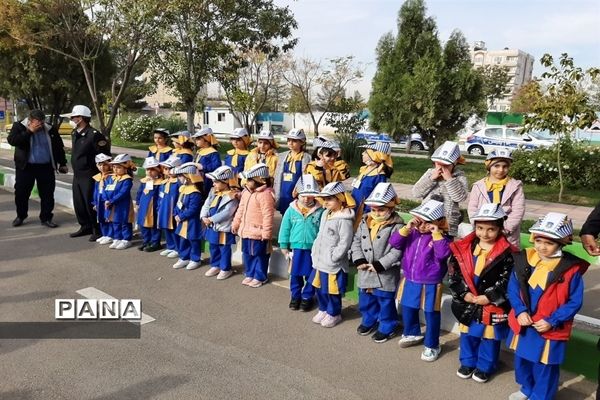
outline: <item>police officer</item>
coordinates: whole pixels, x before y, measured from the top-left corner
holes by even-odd
[[[70,118],[70,125],[74,128],[72,134],[71,163],[74,175],[72,188],[74,209],[78,222],[81,226],[79,230],[70,234],[70,237],[79,237],[91,234],[89,241],[95,241],[100,235],[96,215],[92,205],[94,182],[92,177],[99,172],[95,164],[95,156],[100,153],[110,154],[110,147],[108,139],[100,132],[90,126],[91,112],[88,107],[81,105],[76,105],[70,114],[64,114],[60,116]]]

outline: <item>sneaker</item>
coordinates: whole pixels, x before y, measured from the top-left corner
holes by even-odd
[[[119,244],[115,249],[119,250],[123,250],[128,248],[131,247],[132,244],[131,241],[123,240],[121,240]]]
[[[180,269],[186,267],[189,263],[190,262],[189,260],[185,260],[179,259],[172,267],[175,269]]]
[[[379,331],[376,331],[374,335],[372,337],[373,341],[377,343],[384,343],[393,338],[397,336],[399,330],[395,329],[390,333],[389,334],[385,334]]]
[[[167,255],[166,257],[169,258],[173,259],[174,258],[178,258],[179,256],[178,252],[175,250],[171,250]]]
[[[252,282],[253,278],[251,277],[246,277],[241,281],[242,285],[246,285],[247,286]]]
[[[232,275],[233,275],[233,270],[226,271],[222,271],[222,269],[217,276],[216,280],[224,280],[228,278]]]
[[[116,249],[119,245],[121,242],[121,240],[113,240],[112,244],[108,247],[111,249]]]
[[[220,271],[220,268],[216,267],[212,267],[205,272],[205,276],[210,277],[212,277],[218,275]]]
[[[302,299],[300,303],[300,310],[304,312],[308,312],[308,311],[312,310],[312,309],[314,305],[314,301],[311,299]]]
[[[331,328],[335,326],[340,323],[342,319],[341,315],[333,316],[326,314],[322,321],[321,322],[321,326],[327,328]]]
[[[289,304],[289,308],[293,310],[299,310],[301,301],[300,299],[291,299],[291,300]]]
[[[201,265],[201,263],[196,261],[191,261],[187,264],[186,269],[187,270],[193,270],[199,268]]]
[[[171,252],[173,250],[166,249],[162,251],[158,254],[161,256],[168,256]]]
[[[264,281],[260,281],[256,279],[252,279],[252,281],[247,285],[253,288],[258,288],[262,286],[268,282],[268,280]]]
[[[312,322],[318,324],[320,324],[327,314],[325,311],[318,311],[318,313],[312,318]]]
[[[144,249],[149,245],[145,243],[142,243],[141,245],[136,248],[140,251],[144,251]]]
[[[153,244],[145,245],[144,252],[152,252],[160,250],[162,247],[163,246],[159,243],[155,243]]]
[[[441,352],[441,346],[436,347],[438,348],[433,348],[425,347],[421,355],[421,360],[429,362],[433,362],[433,361],[437,360]]]
[[[113,239],[107,236],[106,236],[101,240],[97,242],[101,245],[104,245],[109,244],[113,242]]]
[[[508,400],[527,400],[528,398],[527,396],[520,391],[518,391],[513,393],[509,396]]]
[[[489,374],[480,370],[477,369],[473,372],[472,379],[479,383],[486,383],[489,379]]]
[[[457,376],[463,379],[467,379],[471,378],[472,375],[475,368],[471,367],[463,366],[461,365],[457,372],[456,371]]]
[[[96,239],[96,242],[99,243],[103,240],[104,240],[106,236],[101,236],[100,238]]]
[[[420,343],[424,340],[424,336],[420,335],[402,335],[401,340],[400,338],[399,343],[400,347],[405,348],[410,347],[416,345]]]
[[[357,333],[362,336],[367,336],[375,331],[378,326],[378,325],[376,322],[373,326],[369,327],[366,326],[362,324],[357,327]]]

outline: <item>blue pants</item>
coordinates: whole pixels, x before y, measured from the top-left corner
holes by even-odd
[[[231,268],[231,262],[232,256],[231,245],[226,244],[222,245],[209,243],[210,261],[210,265],[221,269],[221,271],[229,271]]]
[[[342,295],[337,295],[329,294],[324,291],[318,288],[316,292],[317,295],[319,310],[324,311],[328,314],[332,316],[336,316],[341,314],[342,304]]]
[[[264,282],[268,280],[267,274],[270,255],[267,248],[270,247],[269,241],[265,241],[242,238],[242,255],[245,268],[245,276]]]
[[[132,234],[133,228],[131,223],[112,223],[113,239],[116,240],[121,240],[132,241]]]
[[[183,260],[189,260],[197,262],[201,262],[201,240],[191,240],[180,237],[179,240],[179,249],[178,247],[179,258]]]
[[[441,318],[441,314],[438,310],[431,312],[424,312],[426,323],[426,329],[424,341],[424,345],[429,348],[436,348],[439,346],[439,342]],[[402,316],[404,327],[403,335],[421,336],[421,329],[419,319],[419,308],[415,308],[404,306],[402,306]]]
[[[552,364],[548,365],[537,362],[530,361],[516,355],[514,364],[516,381],[521,387],[521,392],[527,396],[530,400],[552,400],[558,389],[560,369],[560,364]]]
[[[359,294],[359,309],[362,316],[362,320],[361,324],[367,327],[372,327],[379,321],[378,331],[386,335],[390,334],[398,327],[399,323],[395,300],[392,292],[390,297],[381,296],[376,293],[367,293],[364,289],[360,289]]]
[[[308,276],[296,275],[290,275],[290,286],[291,298],[295,300],[312,300],[315,294],[315,289],[309,281]]]
[[[165,234],[166,244],[166,248],[169,250],[173,250],[177,251],[179,247],[179,235],[175,234],[175,230],[166,229],[162,229]]]
[[[486,373],[491,374],[496,371],[499,355],[501,343],[501,340],[488,339],[472,336],[463,332],[460,337],[460,351],[459,358],[461,365],[466,367],[475,368]]]
[[[112,224],[110,223],[104,222],[100,222],[99,225],[100,231],[102,236],[110,237],[111,238],[113,237],[113,233]]]
[[[161,236],[161,232],[159,229],[153,228],[140,227],[140,231],[143,239],[143,243],[146,244],[150,244],[154,245],[156,244],[160,244]]]
[[[319,287],[315,286],[316,293],[318,301],[319,310],[323,311],[332,316],[336,316],[341,314],[342,298],[346,290],[348,274],[341,270],[335,275],[335,283],[332,282],[336,287],[329,288],[329,274],[314,269],[309,278],[314,287],[317,273],[319,280]]]

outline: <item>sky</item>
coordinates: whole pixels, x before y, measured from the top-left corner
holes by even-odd
[[[426,0],[427,14],[435,18],[441,40],[445,42],[454,29],[461,29],[471,47],[474,41],[484,41],[488,50],[499,50],[506,47],[523,50],[535,57],[533,76],[538,76],[545,71],[538,61],[544,53],[550,53],[557,60],[562,52],[567,52],[574,60],[576,65],[583,68],[600,67],[600,0]],[[278,6],[289,6],[295,16],[299,28],[293,34],[300,40],[293,53],[298,56],[321,60],[350,55],[363,65],[365,76],[363,80],[350,90],[358,89],[366,99],[371,89],[371,80],[376,70],[375,48],[381,36],[390,31],[397,33],[397,16],[403,0],[274,0]]]

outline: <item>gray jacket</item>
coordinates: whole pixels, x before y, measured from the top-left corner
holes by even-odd
[[[430,176],[433,170],[431,167],[423,175],[414,185],[412,190],[414,197],[422,198],[424,202],[431,199],[435,195],[440,196],[443,200],[445,213],[449,226],[449,235],[456,236],[458,232],[458,226],[462,220],[462,216],[459,203],[465,201],[468,197],[468,186],[466,177],[463,171],[455,168],[452,174],[453,178],[449,181],[441,180],[432,180]]]
[[[231,225],[235,214],[239,204],[239,201],[234,197],[227,194],[223,196],[220,202],[216,213],[210,217],[212,224],[211,228],[218,232],[231,232]],[[216,195],[213,187],[210,192],[200,212],[200,218],[208,217],[211,204]]]
[[[275,195],[275,206],[277,207],[279,202],[280,194],[284,163],[286,159],[290,153],[290,151],[286,151],[279,154],[278,159],[277,166],[274,175],[274,185],[273,187]],[[310,154],[305,151],[302,158],[302,174],[305,170],[307,165],[311,162],[311,158]]]
[[[352,244],[353,235],[354,209],[344,209],[340,212],[337,212],[329,219],[330,210],[325,210],[322,214],[319,231],[317,237],[312,246],[312,259],[313,265],[316,270],[332,274],[336,274],[341,270],[348,272],[349,259],[348,258],[348,252]]]
[[[371,241],[371,236],[366,222],[367,216],[363,217],[354,236],[351,252],[351,258],[355,267],[367,263],[373,265],[377,272],[370,272],[366,270],[358,270],[358,287],[364,289],[377,289],[388,292],[394,292],[397,288],[398,283],[400,276],[400,267],[402,251],[391,247],[389,243],[389,239],[392,233],[400,229],[404,224],[402,218],[395,214],[391,223],[382,227],[377,234],[375,241]]]

